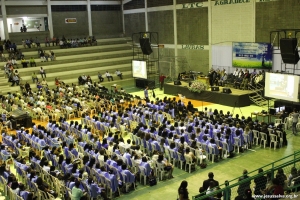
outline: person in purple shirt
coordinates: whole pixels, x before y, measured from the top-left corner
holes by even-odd
[[[150,165],[147,161],[147,158],[146,157],[142,157],[142,162],[141,160],[140,166],[143,166],[146,170],[145,174],[147,175],[145,176],[149,176],[150,175],[152,170]]]
[[[134,184],[136,180],[135,175],[127,169],[127,165],[125,164],[122,165],[122,170],[121,174],[125,174],[126,176],[125,182],[128,183],[128,182]]]
[[[117,168],[118,167],[117,163],[117,159],[118,159],[116,155],[113,155],[111,160],[110,161],[109,165],[114,167]]]

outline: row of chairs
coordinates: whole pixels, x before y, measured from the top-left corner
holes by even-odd
[[[273,129],[269,129],[270,145],[270,149],[272,144],[273,144],[275,150],[278,144],[281,148],[283,145],[283,132],[277,130],[276,132],[278,135],[273,134]],[[252,130],[253,134],[253,140],[254,144],[258,145],[259,144],[260,146],[263,145],[265,149],[267,142],[267,134],[263,132],[260,132],[256,130]]]

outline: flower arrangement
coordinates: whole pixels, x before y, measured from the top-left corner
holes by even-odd
[[[192,84],[187,88],[192,92],[201,93],[203,91],[207,90],[208,86],[204,83],[200,81],[196,81],[198,80],[192,82]]]

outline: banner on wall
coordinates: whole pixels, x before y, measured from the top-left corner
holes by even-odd
[[[77,18],[65,18],[65,23],[77,23]]]
[[[272,48],[270,43],[257,43],[233,42],[232,45],[232,51],[233,55],[232,60],[232,67],[249,68],[268,69],[272,69]]]

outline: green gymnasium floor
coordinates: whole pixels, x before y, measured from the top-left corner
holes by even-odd
[[[299,150],[300,144],[299,136],[295,136],[291,134],[291,130],[287,131],[288,146],[274,150],[268,147],[264,149],[263,147],[255,146],[251,149],[242,153],[236,154],[234,158],[230,158],[222,160],[216,163],[212,163],[208,162],[208,167],[204,169],[196,168],[198,169],[190,174],[176,167],[173,174],[174,178],[170,180],[162,181],[156,185],[151,187],[138,184],[136,191],[118,197],[119,200],[174,200],[177,198],[177,190],[182,180],[187,180],[189,184],[188,187],[190,199],[197,194],[199,189],[202,185],[202,182],[208,178],[207,176],[209,172],[213,172],[216,180],[218,180],[221,185],[227,180],[231,180],[242,175],[243,170],[246,169],[250,172],[274,161],[282,158],[293,153],[294,151]],[[264,110],[268,109],[252,105],[247,107],[237,108],[234,109],[234,114],[238,114],[242,117],[242,114],[247,117],[251,115],[251,112]],[[230,110],[231,114],[234,108],[215,104],[213,104],[206,107],[216,109],[221,109],[226,112]],[[156,95],[162,99],[165,95],[159,89],[155,89]],[[143,90],[131,93],[143,97]],[[202,110],[202,107],[198,107],[199,110]]]

